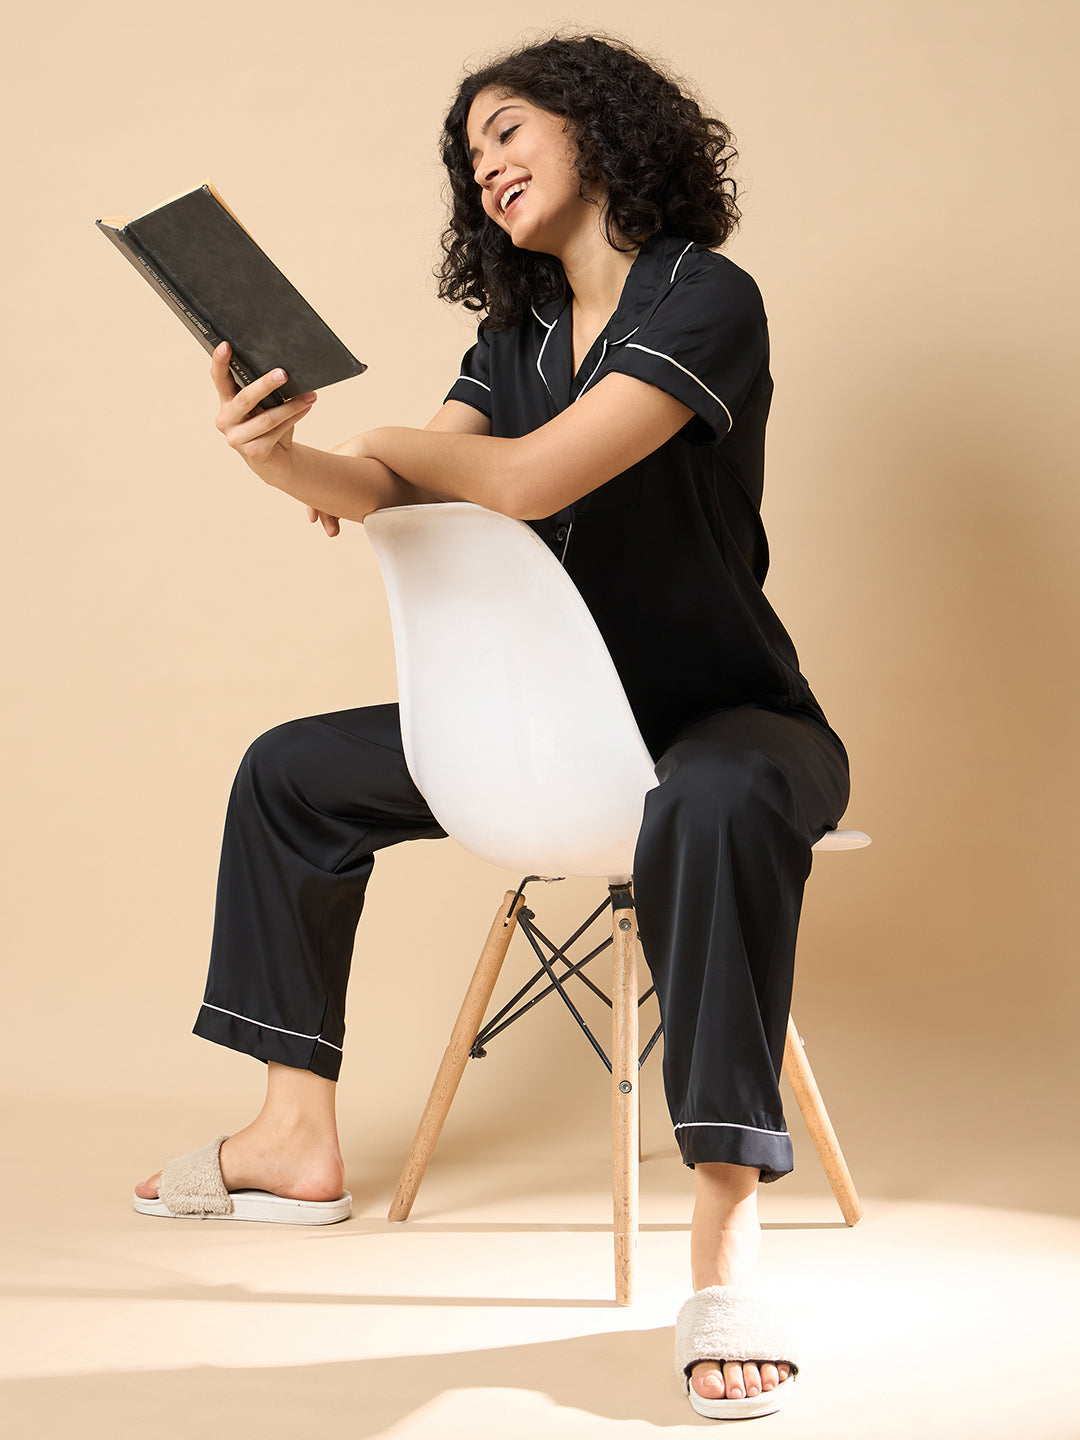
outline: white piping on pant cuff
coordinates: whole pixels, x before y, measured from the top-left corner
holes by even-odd
[[[324,1040],[321,1036],[292,1031],[284,1028],[271,1025],[206,1002],[202,1002],[202,1006],[226,1014],[257,1026],[300,1038],[310,1039],[334,1049],[343,1054],[342,1048]]]
[[[788,1136],[790,1134],[786,1130],[780,1131],[745,1125],[738,1124],[734,1122],[682,1122],[674,1127],[675,1131],[681,1128],[698,1128],[702,1127],[727,1128],[738,1128],[759,1133]]]

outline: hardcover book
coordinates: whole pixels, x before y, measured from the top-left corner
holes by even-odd
[[[210,354],[223,339],[231,345],[230,369],[238,385],[245,386],[279,365],[289,378],[258,405],[260,410],[282,404],[285,400],[363,373],[368,366],[358,361],[257,244],[209,181],[136,218],[109,215],[94,223],[132,263]]]

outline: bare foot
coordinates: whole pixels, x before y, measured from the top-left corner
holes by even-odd
[[[337,1199],[344,1190],[344,1166],[336,1137],[313,1133],[309,1130],[295,1131],[273,1130],[257,1121],[228,1138],[221,1146],[220,1157],[223,1177],[227,1190],[260,1189],[289,1199],[320,1201]],[[143,1199],[157,1199],[161,1175],[160,1171],[135,1187],[135,1193]]]
[[[727,1164],[700,1164],[697,1168],[696,1202],[692,1238],[692,1259],[695,1291],[714,1285],[752,1285],[756,1276],[761,1233],[757,1215],[756,1194],[757,1172]],[[790,1365],[781,1363],[724,1362],[722,1356],[696,1364],[691,1373],[691,1383],[697,1395],[710,1399],[752,1397],[774,1389],[790,1378]]]
[[[753,1397],[764,1391],[772,1390],[790,1377],[790,1367],[786,1364],[763,1363],[760,1367],[752,1363],[724,1363],[722,1370],[714,1361],[704,1361],[695,1366],[691,1374],[691,1381],[696,1394],[711,1399]]]

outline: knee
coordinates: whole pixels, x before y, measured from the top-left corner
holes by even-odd
[[[722,752],[689,749],[681,755],[677,745],[657,770],[662,783],[648,795],[654,811],[676,821],[680,828],[725,832],[745,828],[756,828],[780,818],[791,819],[794,813],[794,797],[785,776],[768,756],[754,750],[730,750]]]
[[[242,758],[236,776],[235,788],[262,796],[283,791],[293,791],[308,767],[312,748],[311,723],[303,718],[282,723],[261,734],[249,746]]]

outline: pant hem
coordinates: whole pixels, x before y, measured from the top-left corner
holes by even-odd
[[[692,1168],[698,1163],[728,1163],[760,1168],[759,1183],[772,1183],[794,1170],[793,1150],[790,1137],[786,1132],[773,1134],[736,1126],[704,1124],[700,1125],[687,1124],[674,1131],[685,1166]]]
[[[342,1057],[340,1050],[316,1039],[284,1033],[249,1020],[227,1014],[204,1005],[199,1012],[191,1033],[209,1041],[249,1055],[266,1063],[271,1061],[299,1069],[305,1069],[333,1081],[338,1080]]]

